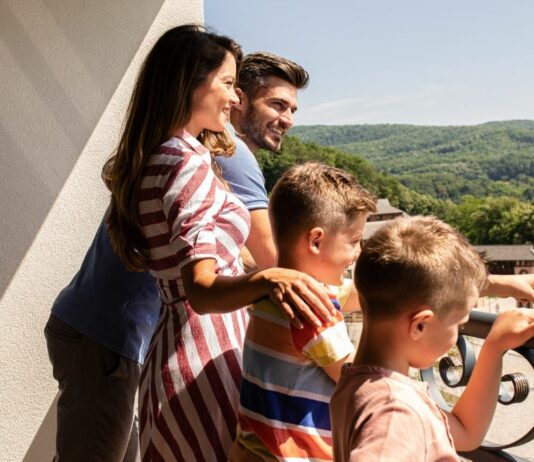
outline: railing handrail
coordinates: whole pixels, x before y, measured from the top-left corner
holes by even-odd
[[[438,365],[439,373],[445,385],[452,388],[466,384],[471,374],[476,361],[476,357],[473,348],[465,338],[467,336],[484,340],[488,335],[497,316],[496,314],[474,310],[470,314],[468,323],[461,328],[458,337],[457,346],[461,359],[461,364],[457,363],[448,356],[442,358]],[[534,426],[528,432],[514,441],[502,444],[496,444],[486,441],[477,450],[462,454],[475,462],[498,461],[525,461],[525,459],[503,451],[506,449],[520,446],[534,440]],[[519,374],[508,374],[500,379],[514,382],[514,395],[503,392],[502,382],[498,400],[503,404],[521,403],[528,394],[528,381]],[[435,372],[434,367],[421,371],[421,378],[429,384],[429,392],[442,409],[450,409],[449,404],[445,401],[434,376]],[[514,350],[520,355],[534,368],[534,337]],[[458,366],[462,367],[461,376],[459,380],[449,374],[452,366]]]
[[[460,330],[460,335],[465,335],[482,339],[486,338],[497,316],[496,314],[476,310],[472,310],[470,314],[468,323],[463,326]],[[534,349],[534,337],[523,344],[520,348],[527,348]]]

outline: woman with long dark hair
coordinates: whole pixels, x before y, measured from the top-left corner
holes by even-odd
[[[236,430],[242,346],[247,320],[245,306],[267,295],[293,317],[292,308],[307,310],[307,305],[327,311],[331,305],[321,286],[307,275],[291,270],[276,268],[243,274],[239,254],[249,232],[250,219],[246,208],[226,187],[212,166],[212,155],[231,151],[232,143],[224,131],[232,104],[238,101],[233,86],[242,55],[239,46],[229,38],[209,33],[197,26],[181,26],[168,31],[158,41],[147,57],[136,83],[111,174],[112,196],[108,224],[114,250],[131,270],[149,270],[156,278],[162,301],[161,315],[145,363],[139,391],[140,441],[143,460],[225,461]]]

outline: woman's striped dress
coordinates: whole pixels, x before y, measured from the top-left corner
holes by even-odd
[[[150,156],[142,178],[139,206],[142,229],[149,245],[150,271],[156,278],[162,300],[160,319],[145,362],[139,390],[140,442],[143,461],[224,461],[235,436],[239,398],[242,347],[247,321],[246,310],[240,309],[228,314],[197,315],[190,307],[181,283],[180,270],[186,264],[194,260],[209,258],[215,259],[218,274],[233,276],[243,273],[238,254],[248,235],[251,220],[247,209],[234,195],[225,190],[212,171],[210,154],[196,139],[182,130]]]

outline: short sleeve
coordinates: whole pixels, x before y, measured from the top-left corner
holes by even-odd
[[[344,278],[341,286],[339,286],[338,291],[337,299],[338,299],[341,309],[343,309],[344,306],[349,298],[352,289],[353,283],[352,279],[348,278]]]
[[[217,260],[216,243],[215,235],[213,231],[216,216],[221,209],[224,202],[224,192],[217,185],[217,181],[209,163],[203,156],[193,153],[185,152],[180,161],[171,171],[163,190],[163,210],[170,232],[170,242],[174,252],[178,257],[178,268],[180,269],[186,264],[194,260],[209,258]]]
[[[354,347],[348,335],[346,327],[344,323],[342,314],[336,311],[334,320],[324,326],[316,327],[305,321],[303,329],[298,329],[291,325],[291,332],[294,345],[301,353],[321,367],[325,367],[345,357],[354,351]]]
[[[351,445],[350,462],[369,460],[387,462],[426,462],[426,448],[425,433],[421,419],[413,409],[401,402],[392,402],[375,408],[368,419],[364,419],[354,430],[351,436]]]
[[[249,210],[264,209],[268,208],[268,198],[265,186],[265,180],[257,161],[254,155],[240,139],[234,138],[236,145],[236,151],[234,155],[230,157],[224,157],[218,156],[215,158],[221,169],[223,177],[229,185],[232,191],[244,204]]]

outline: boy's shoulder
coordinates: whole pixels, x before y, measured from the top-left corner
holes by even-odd
[[[425,383],[415,381],[401,374],[383,368],[368,366],[345,366],[342,370],[341,377],[331,402],[332,418],[349,408],[354,418],[351,431],[354,443],[364,455],[366,450],[374,451],[376,442],[381,441],[378,445],[382,455],[391,451],[398,450],[403,440],[409,438],[419,453],[438,454],[446,456],[443,460],[457,460],[454,450],[446,416],[430,398]]]
[[[428,394],[426,383],[416,381],[397,372],[379,367],[346,364],[342,369],[338,389],[348,388],[349,393],[353,394],[355,401],[363,405],[383,405],[389,403],[393,403],[405,406],[419,414],[422,408],[437,407]]]
[[[299,355],[321,367],[331,364],[345,357],[354,351],[354,347],[348,335],[341,313],[337,309],[332,321],[318,327],[304,321],[303,327],[299,329],[293,326],[284,312],[268,298],[264,298],[255,303],[252,310],[252,328],[247,329],[247,338],[265,337],[265,333],[258,332],[261,327],[270,329],[269,338],[264,340],[280,349],[285,345],[285,349],[294,349],[294,353]]]

